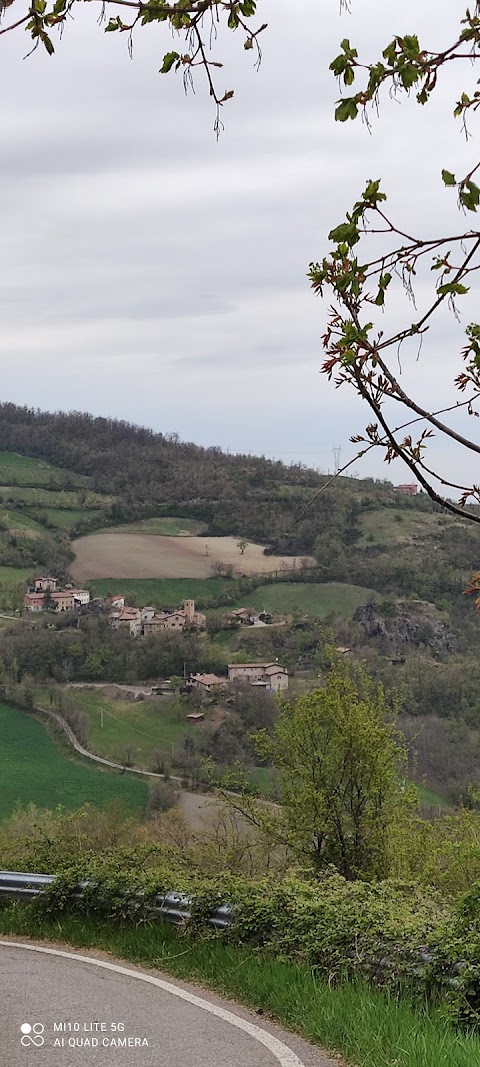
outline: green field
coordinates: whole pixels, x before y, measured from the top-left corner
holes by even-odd
[[[179,707],[177,700],[165,698],[146,699],[138,702],[108,698],[101,689],[88,688],[69,690],[70,697],[88,718],[88,748],[97,754],[122,763],[125,748],[130,746],[132,762],[144,769],[155,770],[155,753],[161,752],[164,757],[172,757],[172,745],[178,746],[192,727],[186,722],[186,710]],[[196,730],[202,729],[197,725]]]
[[[149,534],[153,535],[176,536],[183,533],[187,533],[193,536],[202,534],[205,529],[205,523],[193,519],[162,516],[152,518],[118,526],[105,528],[96,532],[101,533]]]
[[[238,602],[236,606],[246,605],[260,611],[265,610],[275,614],[305,614],[321,620],[332,614],[350,618],[356,608],[379,596],[373,590],[354,585],[332,582],[330,583],[277,583],[261,586]]]
[[[44,486],[52,483],[60,486],[66,482],[81,487],[87,487],[91,482],[90,478],[51,465],[46,461],[9,452],[0,452],[0,480],[8,485],[11,481],[22,484]]]
[[[224,592],[235,587],[235,583],[226,579],[197,579],[193,578],[165,579],[119,579],[108,578],[91,580],[87,583],[94,596],[123,595],[127,598],[134,596],[137,600],[140,607],[151,603],[155,606],[179,606],[184,599],[192,598],[199,600],[210,597],[215,597]]]
[[[81,521],[86,521],[91,518],[98,519],[100,513],[99,510],[89,509],[70,509],[42,507],[41,512],[50,523],[58,528],[68,528],[76,526]]]
[[[6,526],[9,531],[20,531],[33,536],[44,536],[48,533],[38,522],[22,511],[18,510],[6,510],[0,509],[0,522]]]
[[[0,583],[14,584],[25,583],[31,578],[35,568],[31,567],[25,568],[4,566],[0,566]]]
[[[7,504],[9,500],[23,502],[29,506],[38,508],[49,507],[62,509],[67,508],[78,509],[79,505],[79,493],[85,490],[62,490],[57,488],[41,487],[31,487],[1,484],[0,489],[0,495]],[[111,499],[92,492],[88,490],[88,498],[85,506],[91,509],[102,509]]]
[[[145,809],[149,787],[146,782],[74,762],[66,757],[57,749],[44,728],[39,722],[16,709],[0,703],[0,727],[1,741],[0,756],[1,778],[0,801],[0,817],[7,817],[18,804],[27,805],[32,802],[40,808],[54,808],[61,804],[68,810],[74,810],[88,802],[100,808],[111,799],[121,799],[129,809],[138,808]]]

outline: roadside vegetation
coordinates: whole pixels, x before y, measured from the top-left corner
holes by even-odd
[[[405,997],[399,998],[386,992],[377,991],[358,981],[337,986],[316,976],[309,967],[252,954],[251,950],[231,946],[211,937],[194,941],[166,924],[114,926],[108,921],[70,915],[51,920],[32,916],[29,910],[17,907],[0,910],[0,930],[4,936],[18,935],[58,942],[76,949],[99,949],[116,957],[166,973],[179,980],[194,982],[240,1002],[333,1053],[340,1054],[348,1064],[366,1067],[477,1067],[480,1059],[480,1037],[460,1032],[434,1007],[424,1005],[421,1009]]]

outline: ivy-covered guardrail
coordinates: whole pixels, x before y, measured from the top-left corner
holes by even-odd
[[[55,883],[55,876],[20,872],[0,871],[0,897],[5,897],[13,899],[30,900],[37,898],[47,888]],[[173,892],[159,894],[155,897],[153,906],[150,910],[158,913],[158,917],[177,924],[185,923],[190,918],[191,900],[186,894]],[[225,929],[232,923],[232,916],[231,909],[226,905],[221,905],[213,909],[206,922],[216,929]],[[92,883],[86,880],[79,882],[72,895],[72,899],[80,899],[87,888],[92,889]]]
[[[182,926],[186,937],[205,936],[206,930],[221,932],[232,946],[249,946],[252,952],[289,963],[308,965],[313,976],[337,983],[358,978],[375,986],[441,1002],[450,1017],[458,1024],[480,1029],[480,881],[457,901],[442,899],[436,890],[393,879],[375,883],[349,882],[332,869],[313,880],[302,872],[252,879],[226,875],[211,878],[170,863],[143,869],[140,855],[85,857],[54,875],[0,870],[0,906],[17,900],[33,907],[40,917],[56,919],[69,910],[115,924],[161,920]],[[176,881],[180,888],[175,892],[169,888]]]

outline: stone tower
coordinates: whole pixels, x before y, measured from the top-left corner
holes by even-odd
[[[194,600],[188,599],[190,600],[184,600],[183,606],[186,618],[186,622],[187,626],[193,625],[195,610],[195,604]]]

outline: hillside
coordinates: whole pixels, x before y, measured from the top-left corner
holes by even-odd
[[[437,509],[426,496],[398,497],[390,482],[341,478],[313,500],[327,477],[300,464],[287,465],[261,457],[225,454],[218,447],[206,448],[123,422],[77,413],[46,413],[6,403],[0,406],[0,494],[5,510],[14,510],[17,523],[20,512],[35,533],[34,522],[77,535],[124,523],[123,532],[161,534],[201,531],[211,537],[229,535],[259,542],[274,554],[315,555],[329,579],[351,581],[349,556],[364,572],[375,571],[384,585],[384,551],[390,552],[394,541],[400,548],[397,571],[388,578],[405,592],[405,557],[413,546],[418,558],[429,541],[449,563],[453,561],[449,537],[462,542],[458,563],[464,547],[463,526]],[[480,538],[475,530],[469,532],[465,564],[470,568],[479,554]],[[356,573],[355,583],[371,585]]]
[[[299,464],[287,465],[261,457],[225,454],[217,447],[205,448],[126,423],[78,413],[44,413],[3,403],[0,407],[0,449],[52,465],[88,480],[88,487],[103,498],[108,497],[106,521],[96,527],[164,516],[198,520],[210,536],[221,535],[243,536],[267,545],[278,554],[312,554],[319,529],[331,527],[331,515],[347,540],[353,534],[357,496],[371,487],[377,496],[392,497],[392,488],[368,481],[363,483],[342,479],[342,489],[351,488],[333,503],[338,488],[318,500],[300,520],[302,510],[326,479],[318,473]],[[66,491],[72,488],[65,480],[62,488]],[[82,520],[76,532],[83,532]]]
[[[79,551],[103,553],[101,568],[89,570],[91,578],[155,580],[214,577],[216,538],[245,538],[251,546],[243,558],[234,550],[235,571],[253,572],[248,556],[258,544],[258,571],[271,569],[262,554],[313,557],[319,569],[309,577],[312,581],[345,583],[388,595],[417,597],[438,604],[444,601],[461,616],[462,589],[480,560],[480,532],[443,513],[423,493],[415,497],[398,496],[389,482],[340,478],[318,495],[327,478],[299,464],[287,465],[260,457],[224,454],[218,447],[204,448],[127,423],[78,413],[45,413],[4,403],[0,408],[0,564],[26,576],[39,567],[66,574],[75,557],[74,540],[80,538]],[[179,554],[187,556],[195,546],[192,536],[187,552],[186,535],[202,534],[203,570],[182,568]],[[148,557],[156,560],[166,535],[176,540],[174,569],[155,563],[150,572]],[[83,574],[80,561],[73,573]]]

